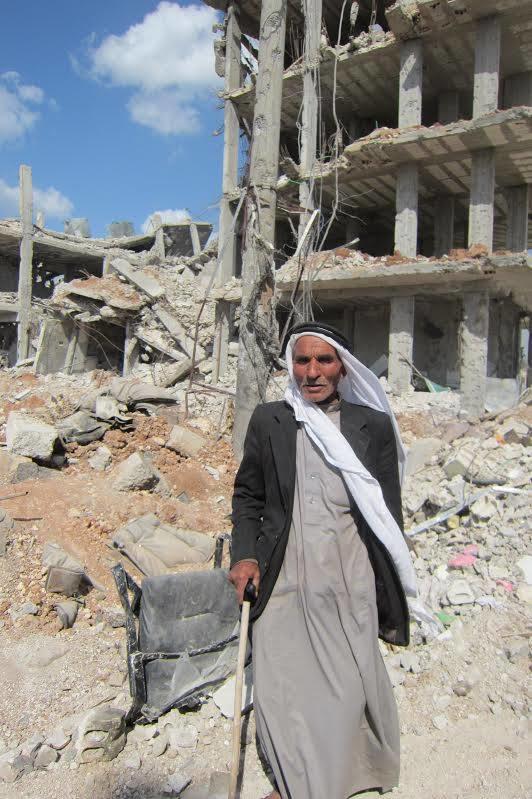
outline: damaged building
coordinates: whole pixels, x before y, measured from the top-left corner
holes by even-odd
[[[26,221],[22,202],[22,220],[0,220],[0,359],[5,367],[33,361],[36,373],[47,374],[61,371],[71,375],[97,369],[109,369],[125,376],[137,376],[160,385],[171,385],[189,372],[193,353],[198,364],[205,358],[205,347],[211,346],[207,317],[195,338],[194,331],[197,316],[196,293],[202,296],[215,262],[214,250],[208,242],[213,228],[209,223],[188,221],[167,224],[155,217],[153,231],[142,235],[125,235],[104,239],[89,238],[87,220],[67,220],[65,234],[47,230],[40,219],[33,225],[31,206],[31,173],[28,167],[21,167],[21,193],[27,204]],[[112,223],[110,233],[131,233],[131,224]]]
[[[263,218],[262,238],[272,247],[277,320],[282,331],[287,321],[312,316],[341,327],[353,343],[356,355],[400,394],[416,382],[424,390],[454,389],[461,393],[462,409],[471,416],[515,400],[530,381],[529,336],[532,295],[529,218],[529,198],[532,173],[532,2],[525,0],[348,0],[344,4],[327,0],[205,1],[225,14],[222,39],[217,43],[218,66],[225,76],[225,131],[215,374],[225,372],[234,311],[235,277],[242,275],[242,308],[246,302],[246,284],[258,279],[242,260],[240,252],[250,241],[250,212],[242,212],[242,197],[254,193]],[[239,158],[242,137],[251,148],[250,170],[242,170]],[[258,38],[258,69],[248,67]],[[271,234],[265,219],[273,208]]]

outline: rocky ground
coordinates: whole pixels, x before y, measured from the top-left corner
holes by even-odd
[[[119,557],[109,546],[109,537],[128,520],[152,511],[163,521],[213,536],[230,529],[228,515],[235,466],[227,439],[214,436],[209,418],[190,419],[190,429],[207,439],[196,456],[167,447],[176,418],[130,413],[130,426],[106,431],[103,439],[84,445],[71,443],[55,468],[38,468],[4,448],[0,453],[0,669],[3,685],[0,701],[0,797],[126,799],[179,795],[189,799],[227,796],[224,775],[230,767],[231,719],[224,718],[210,697],[197,710],[168,712],[155,723],[124,731],[122,714],[129,706],[124,628],[109,568]],[[532,696],[528,669],[531,625],[530,478],[532,407],[526,404],[476,424],[458,421],[452,398],[424,407],[422,394],[396,402],[400,425],[410,451],[404,497],[406,524],[413,533],[413,556],[424,602],[433,618],[412,625],[412,645],[407,651],[381,647],[398,700],[402,733],[402,777],[397,799],[455,799],[527,799],[532,793],[526,755]],[[108,376],[100,372],[78,377],[40,378],[23,369],[0,372],[0,424],[5,424],[11,411],[20,411],[54,426],[76,409],[80,395],[105,386]],[[74,627],[65,630],[54,607],[64,598],[45,591],[44,545],[55,542],[84,565],[96,585],[82,600]],[[243,723],[243,799],[256,799],[269,791],[269,783],[255,743],[253,711]],[[141,453],[158,477],[149,487],[118,490],[116,481],[128,458]],[[113,759],[93,763],[95,743]],[[128,562],[127,568],[140,582],[141,574]]]

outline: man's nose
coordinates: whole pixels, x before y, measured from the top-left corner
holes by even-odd
[[[307,377],[311,379],[316,379],[320,374],[318,364],[315,360],[311,360],[308,365],[307,370]]]

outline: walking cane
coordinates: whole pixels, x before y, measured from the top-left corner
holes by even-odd
[[[250,608],[256,597],[256,590],[250,578],[245,588],[240,625],[239,645],[235,681],[235,692],[232,743],[232,763],[229,786],[228,799],[235,799],[238,778],[240,757],[241,719],[242,697],[244,667],[248,635]]]

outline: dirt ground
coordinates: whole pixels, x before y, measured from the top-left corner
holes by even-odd
[[[96,473],[87,459],[101,443],[68,446],[68,464],[45,478],[11,485],[0,475],[0,507],[19,519],[9,538],[5,557],[0,557],[0,667],[3,689],[0,695],[0,753],[17,745],[36,733],[45,735],[58,727],[74,729],[83,712],[105,702],[127,709],[130,701],[126,677],[124,628],[112,628],[106,621],[106,610],[119,604],[109,569],[118,559],[118,553],[109,547],[109,536],[130,518],[153,511],[164,521],[212,535],[230,531],[229,512],[235,465],[228,440],[211,441],[196,459],[185,458],[164,447],[171,425],[163,418],[133,414],[135,428],[132,432],[108,431],[103,441],[113,454],[110,470]],[[442,638],[413,648],[422,665],[395,688],[400,714],[402,738],[401,786],[392,793],[401,799],[532,799],[527,710],[532,694],[526,648],[509,657],[504,645],[508,638],[528,641],[531,629],[530,606],[508,595],[494,607],[478,607],[475,613],[457,620]],[[195,749],[168,750],[157,757],[152,750],[152,741],[132,733],[123,752],[110,763],[81,765],[67,755],[46,769],[32,771],[13,784],[0,783],[0,798],[60,799],[147,799],[162,796],[169,777],[176,771],[192,778],[192,786],[182,796],[199,799],[213,772],[229,770],[231,726],[210,699],[198,709],[183,714],[198,733]],[[26,409],[52,423],[74,410],[79,392],[107,379],[96,372],[79,387],[71,378],[41,379],[23,370],[0,373],[0,425],[11,410]],[[45,593],[42,552],[45,542],[56,542],[82,562],[99,587],[89,593],[74,628],[60,631],[54,607],[57,598]],[[134,451],[148,451],[171,489],[169,497],[146,491],[122,493],[113,488],[113,469]],[[258,799],[271,789],[255,744],[253,712],[244,720],[242,799]],[[431,415],[403,414],[399,420],[409,439],[439,434]],[[9,609],[28,601],[38,604],[38,614],[12,621]],[[476,674],[473,689],[463,697],[453,690],[473,668]],[[142,577],[129,562],[127,568],[138,581]],[[379,794],[370,792],[359,796],[373,797]]]

